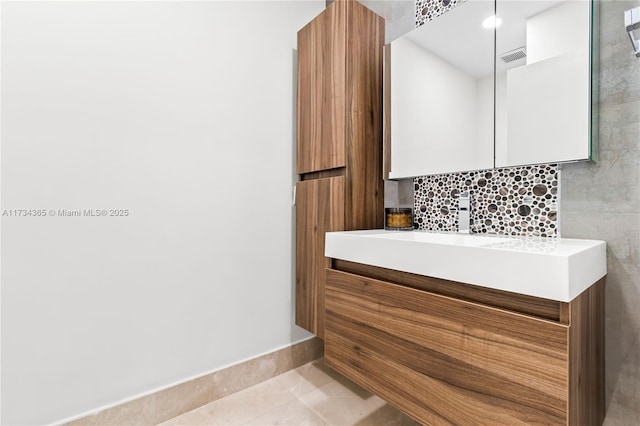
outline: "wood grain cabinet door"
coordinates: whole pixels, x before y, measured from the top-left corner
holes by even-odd
[[[568,424],[568,326],[561,324],[373,279],[328,269],[326,291],[325,363],[386,400],[426,425],[519,425],[532,424],[547,425]]]
[[[333,177],[300,182],[297,184],[296,207],[296,324],[308,330],[322,338],[324,334],[324,317],[325,309],[324,300],[326,268],[330,266],[330,259],[324,256],[326,232],[344,230],[344,176]]]
[[[336,2],[298,32],[297,44],[298,48],[297,125],[297,173],[302,174],[346,166],[345,151],[345,137],[347,92],[345,88],[346,71],[345,66],[346,44],[346,5],[341,2]]]

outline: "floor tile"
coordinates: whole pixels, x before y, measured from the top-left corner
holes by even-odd
[[[299,426],[326,426],[327,424],[309,408],[296,399],[286,404],[278,407],[260,416],[249,421],[244,425],[251,426],[274,426],[278,425]]]
[[[208,404],[196,410],[205,417],[208,425],[240,425],[250,420],[268,412],[273,409],[289,402],[295,400],[295,396],[291,393],[276,380],[272,379]]]
[[[323,360],[317,360],[307,364],[276,377],[279,382],[293,394],[298,397],[317,389],[333,381],[338,374],[324,365]]]
[[[352,426],[419,426],[421,425],[400,411],[391,406],[386,404],[368,415],[364,418],[358,421]]]
[[[366,390],[324,365],[323,360],[317,360],[269,380],[211,403],[163,423],[162,426],[238,425],[259,426],[283,425],[302,426],[308,425],[333,426],[417,426],[417,423]]]
[[[299,399],[327,423],[331,425],[354,425],[366,419],[379,409],[386,405],[385,401],[354,385],[348,385],[338,382],[332,382],[302,396]]]
[[[157,426],[206,426],[211,424],[209,417],[203,412],[201,408],[199,408],[184,414],[171,419],[162,423]]]

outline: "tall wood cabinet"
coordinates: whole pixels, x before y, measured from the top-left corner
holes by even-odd
[[[382,94],[384,23],[383,19],[356,1],[337,0],[318,16],[298,32],[297,167],[300,181],[297,185],[296,208],[296,323],[320,337],[324,337],[324,292],[325,268],[330,266],[330,260],[324,257],[324,232],[333,231],[382,228],[383,224],[382,129]]]

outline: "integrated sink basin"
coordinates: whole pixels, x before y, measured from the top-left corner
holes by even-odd
[[[415,232],[388,232],[386,230],[384,234],[377,233],[365,235],[366,237],[396,240],[413,241],[422,243],[454,245],[478,247],[492,244],[508,242],[509,240],[505,238],[482,236],[478,235],[455,233],[437,233]]]
[[[418,231],[403,232],[379,230],[332,232],[326,234],[325,256],[333,258],[491,288],[564,302],[570,302],[590,286],[606,275],[606,245],[604,241],[555,238],[521,237],[497,237],[483,235]]]

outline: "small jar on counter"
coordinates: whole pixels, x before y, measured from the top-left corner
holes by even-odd
[[[385,208],[385,230],[413,230],[413,217],[412,208]]]

